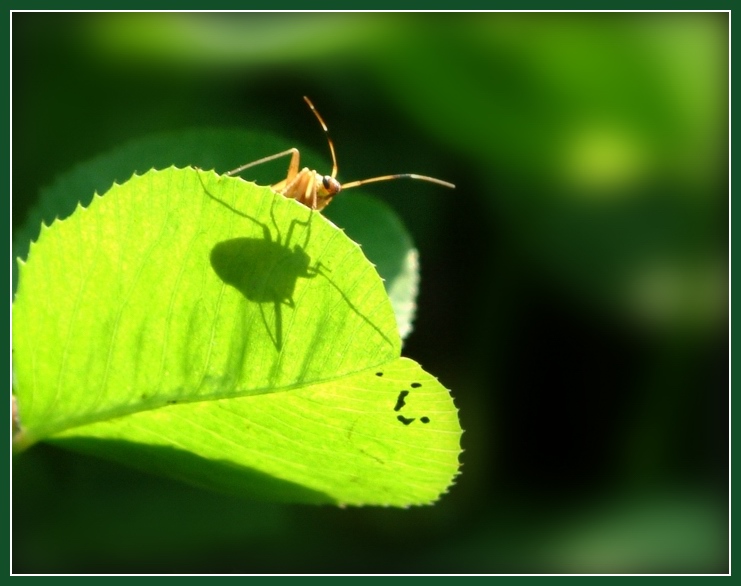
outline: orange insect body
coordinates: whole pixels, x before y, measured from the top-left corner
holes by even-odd
[[[340,191],[369,183],[404,178],[416,179],[439,184],[449,188],[455,188],[453,184],[427,176],[412,174],[400,174],[388,175],[341,184],[336,178],[338,168],[334,146],[329,136],[326,124],[310,100],[304,96],[306,102],[319,121],[327,137],[333,164],[331,175],[323,175],[306,167],[299,170],[300,154],[298,149],[294,148],[248,163],[228,172],[227,175],[235,175],[251,167],[286,156],[291,156],[287,175],[285,179],[271,186],[272,189],[288,198],[294,199],[313,210],[323,210]]]

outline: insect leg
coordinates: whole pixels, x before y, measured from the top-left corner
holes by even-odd
[[[298,149],[292,148],[285,151],[248,163],[226,173],[227,176],[233,176],[251,167],[289,155],[291,155],[291,160],[289,164],[289,168],[286,181],[290,181],[297,174],[298,170],[300,156]]]
[[[311,173],[309,180],[307,183],[303,201],[306,202],[311,202],[309,207],[313,210],[317,210],[317,194],[316,173]]]

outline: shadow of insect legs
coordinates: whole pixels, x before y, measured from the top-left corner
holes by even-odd
[[[220,200],[206,191],[208,196],[240,216],[257,224],[262,229],[262,238],[241,237],[218,242],[212,249],[210,255],[211,266],[222,281],[240,291],[247,300],[258,303],[261,317],[276,350],[281,352],[284,341],[282,306],[295,307],[293,296],[298,278],[314,278],[318,273],[305,249],[310,239],[311,225],[313,212],[309,209],[307,220],[291,219],[284,240],[274,209],[276,200],[271,201],[270,214],[276,238],[268,225]],[[290,243],[299,226],[305,227],[304,243]],[[266,314],[265,305],[270,305],[274,312],[274,321]]]
[[[310,239],[312,217],[313,213],[310,209],[306,220],[292,219],[289,225],[285,240],[281,243],[281,231],[274,213],[275,199],[270,205],[270,216],[276,231],[276,239],[274,243],[279,246],[282,253],[276,260],[276,269],[271,276],[270,288],[273,292],[273,305],[275,320],[275,337],[271,336],[278,352],[282,349],[283,337],[283,315],[281,306],[285,305],[293,309],[295,305],[293,298],[296,283],[298,278],[313,278],[318,274],[317,267],[311,267],[311,260],[305,249]],[[291,249],[291,243],[294,230],[297,225],[306,226],[306,235],[303,245],[296,243]],[[270,334],[269,319],[265,316],[264,304],[259,304],[260,310],[263,322]],[[266,225],[261,224],[266,243],[271,243],[270,231]],[[254,221],[258,221],[250,217]]]
[[[386,336],[380,328],[367,317],[364,313],[360,311],[342,289],[335,284],[335,283],[325,271],[330,271],[330,269],[324,265],[318,260],[316,264],[311,270],[325,278],[328,282],[342,298],[351,311],[355,313],[363,321],[368,325],[387,343],[393,346],[394,342]]]

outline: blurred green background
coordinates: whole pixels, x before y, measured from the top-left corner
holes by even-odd
[[[13,572],[467,573],[728,572],[728,13],[235,14],[12,14],[13,229],[22,227],[43,188],[76,165],[150,133],[209,127],[265,131],[322,154],[327,152],[324,136],[300,97],[309,95],[330,127],[344,181],[403,171],[431,175],[457,184],[455,192],[420,182],[392,182],[362,188],[390,204],[404,220],[420,251],[421,289],[416,327],[403,350],[452,389],[464,429],[461,477],[436,506],[408,510],[319,508],[258,503],[228,498],[40,444],[13,461]]]

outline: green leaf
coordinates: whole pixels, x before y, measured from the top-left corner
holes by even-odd
[[[356,245],[320,214],[259,186],[211,172],[172,168],[135,177],[43,231],[20,268],[19,289],[13,306],[14,384],[22,430],[15,443],[19,449],[43,439],[220,490],[280,501],[404,505],[431,503],[449,486],[458,469],[460,428],[449,391],[412,361],[400,358],[400,341],[392,308],[379,276]]]
[[[50,186],[41,192],[39,201],[29,214],[29,218],[13,236],[13,257],[27,258],[29,244],[38,238],[41,223],[50,223],[56,218],[64,219],[73,213],[77,205],[88,206],[94,193],[105,193],[114,182],[124,182],[135,172],[151,168],[162,169],[172,165],[182,167],[193,166],[225,172],[245,162],[283,151],[295,145],[277,136],[240,130],[201,128],[152,135],[135,140],[79,165],[61,176]],[[337,197],[328,210],[327,216],[348,232],[351,238],[363,246],[365,255],[375,264],[391,298],[402,339],[410,332],[416,306],[418,271],[417,253],[410,236],[393,210],[379,201],[352,190]],[[285,177],[287,160],[252,168],[245,176],[267,186]],[[300,151],[302,164],[317,169],[327,162],[303,146]],[[18,282],[14,265],[13,282]]]

